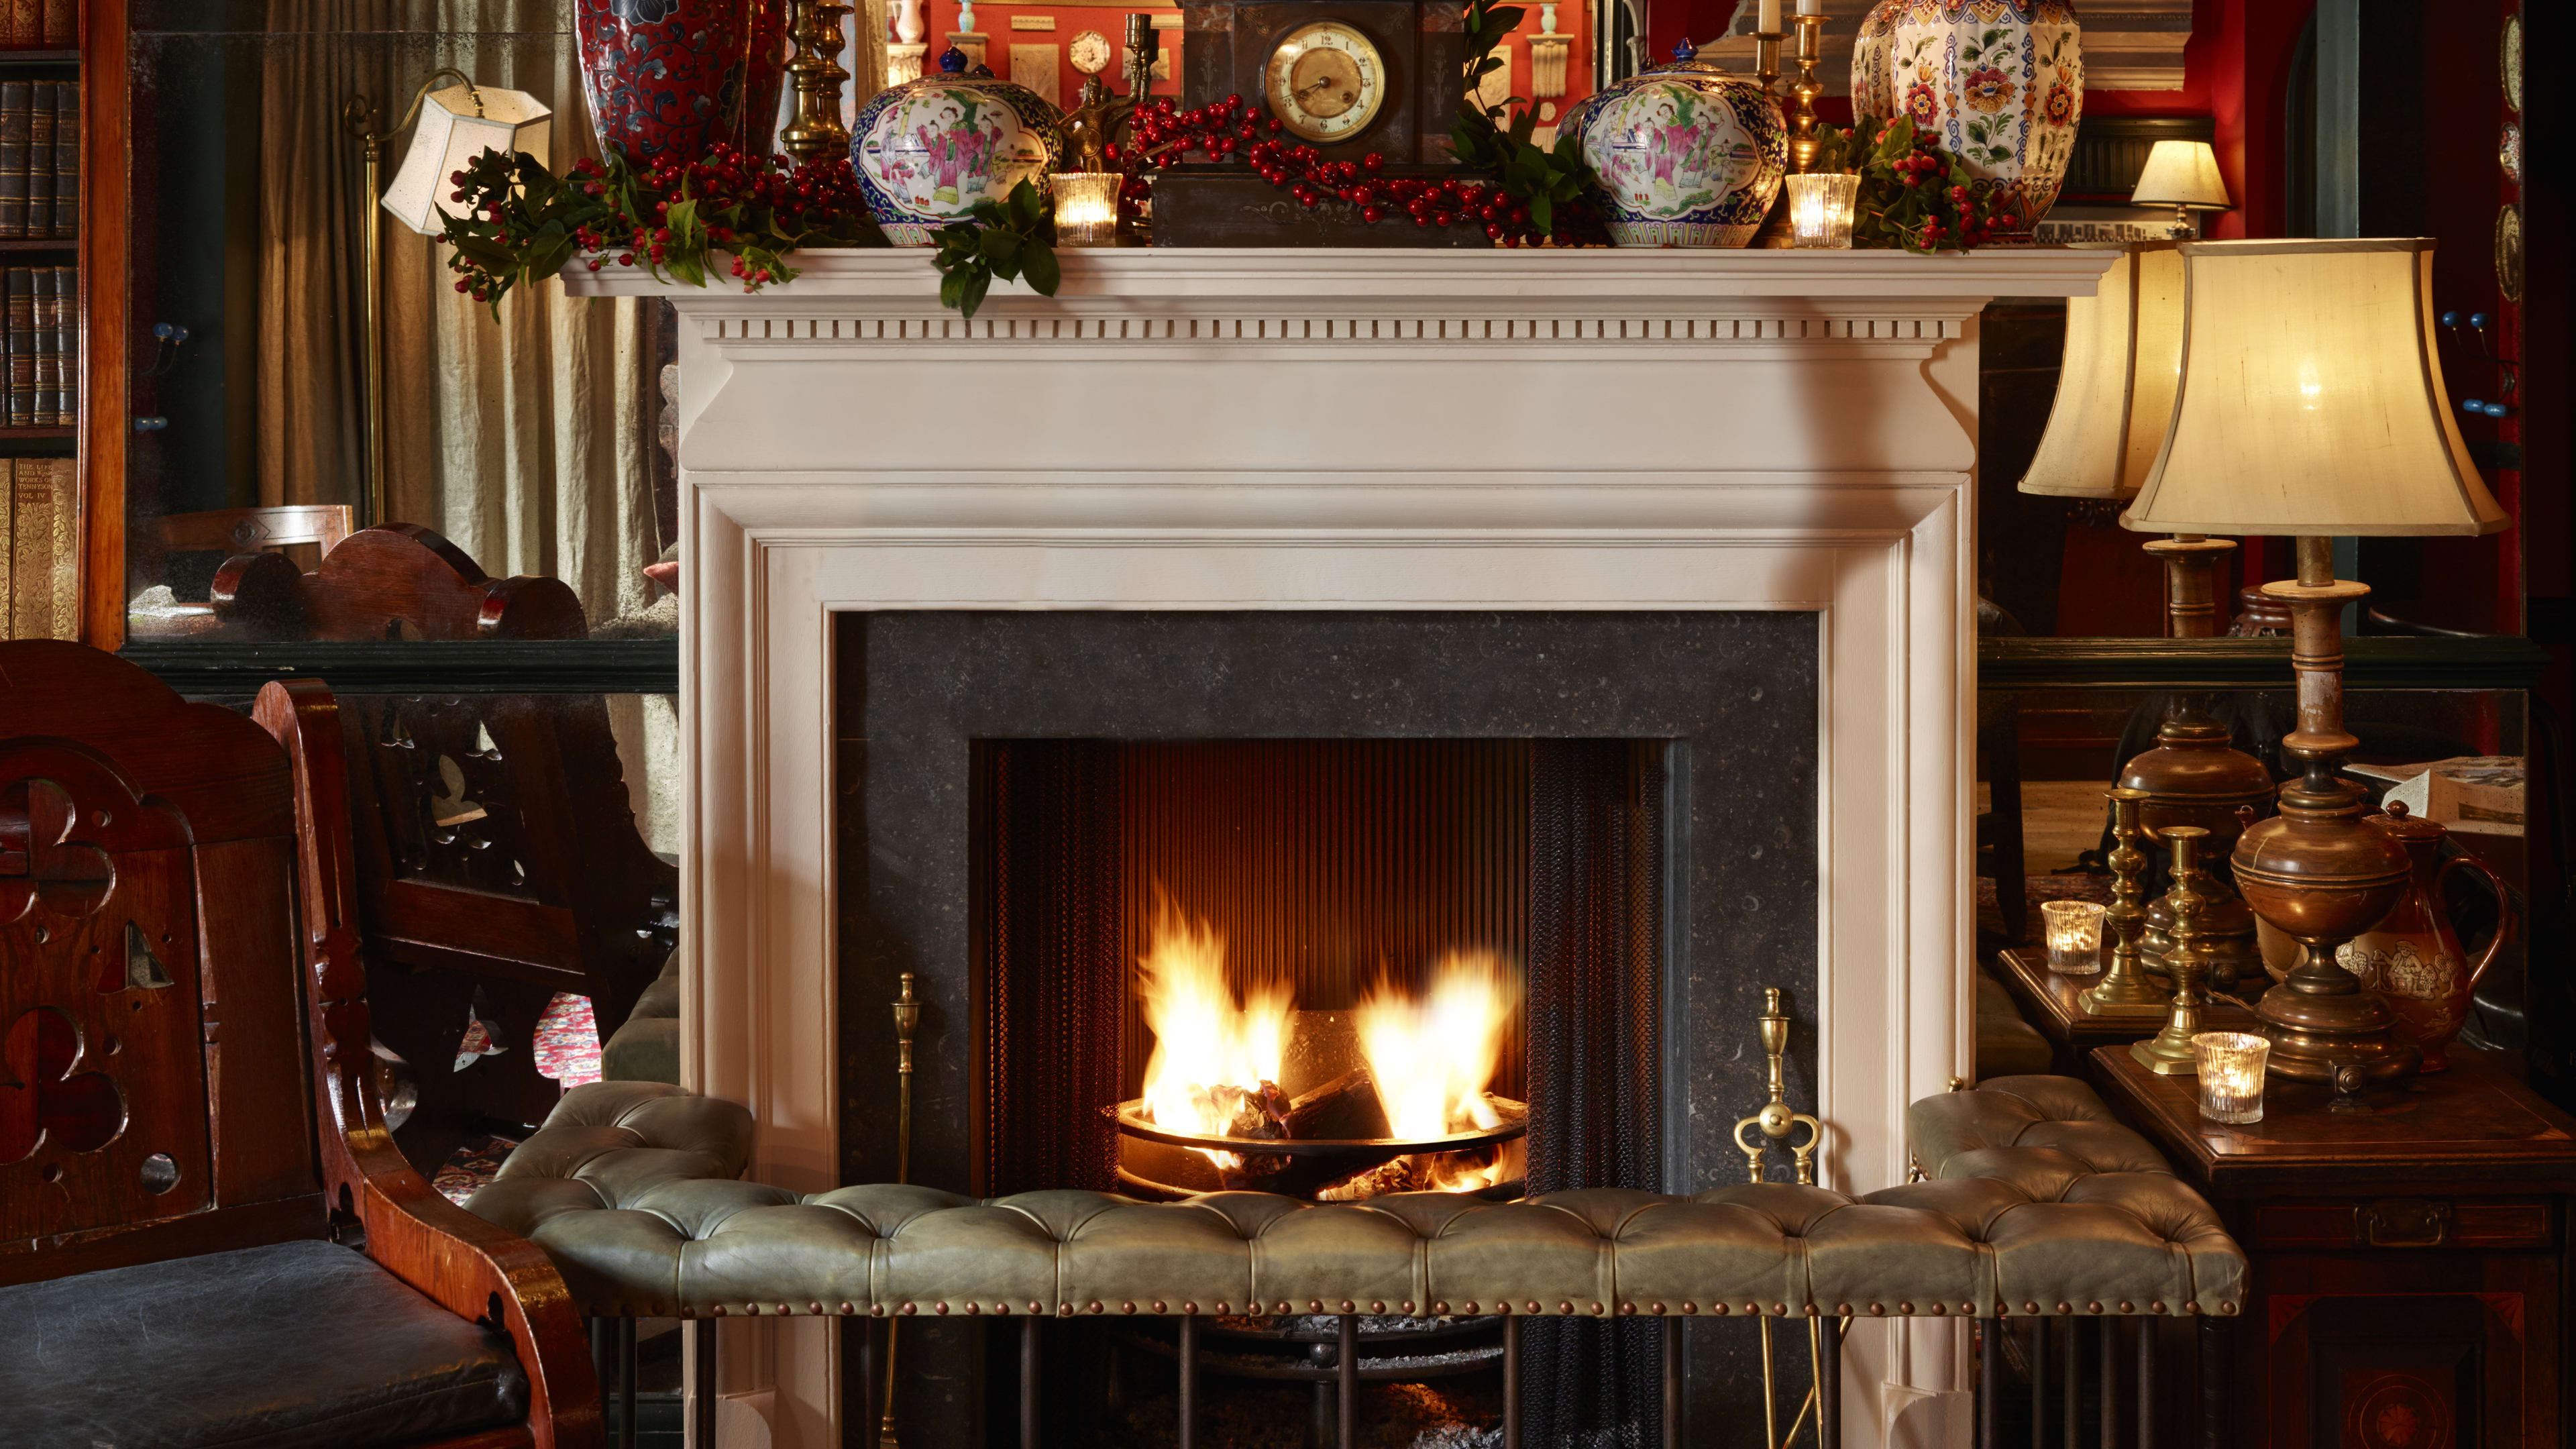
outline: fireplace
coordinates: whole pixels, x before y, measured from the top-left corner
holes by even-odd
[[[804,1191],[892,1175],[890,982],[911,970],[933,987],[924,1032],[975,1036],[971,799],[978,741],[1665,740],[1668,801],[1691,800],[1690,829],[1668,828],[1661,1040],[1653,1172],[1685,1188],[1741,1170],[1716,1140],[1749,1103],[1730,1079],[1758,1000],[1709,999],[1717,961],[1790,988],[1802,1034],[1794,1088],[1840,1129],[1821,1166],[1828,1184],[1865,1189],[1903,1179],[1903,1108],[1967,1067],[1969,726],[1977,313],[1990,297],[2089,294],[2108,256],[2026,248],[1928,259],[1873,252],[1107,252],[1068,254],[1056,299],[997,293],[970,324],[943,310],[918,252],[814,255],[797,283],[754,297],[574,270],[567,291],[668,295],[679,312],[687,838],[683,869],[684,1078],[756,1113],[755,1178]],[[814,1447],[853,1439],[840,1336],[827,1322],[723,1324],[724,1441]],[[1845,1424],[1852,1443],[1913,1442],[1902,1422],[1958,1381],[1946,1334],[1860,1324],[1847,1344]],[[1794,699],[1714,689],[1708,735],[1667,694],[1732,667],[1727,657],[1658,662],[1688,619],[1792,630],[1808,673]],[[982,1084],[953,1040],[919,1082],[915,1178],[971,1187],[983,1172]],[[1677,621],[1640,651],[1546,682],[1486,677],[1496,632],[1620,618]],[[1378,634],[1328,672],[1305,650],[1235,658],[1221,678],[1136,645],[1234,625],[1314,629],[1335,619]],[[963,1373],[905,1389],[924,1427],[974,1411],[979,1384]],[[1804,793],[1790,801],[1775,767],[1709,788],[1712,761],[1788,759],[1805,750]],[[1728,1409],[1696,1342],[1684,1428]],[[1078,677],[1092,700],[1158,701],[1158,708],[1072,709],[1060,684]],[[906,1363],[960,1325],[906,1325]],[[1796,862],[1806,889],[1786,898],[1757,877]],[[1392,680],[1451,679],[1435,709]],[[1573,1143],[1584,1161],[1616,1161],[1617,1142]],[[984,632],[1019,640],[979,665]],[[1566,700],[1604,717],[1569,727]]]

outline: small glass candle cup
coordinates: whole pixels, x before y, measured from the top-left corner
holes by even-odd
[[[2084,901],[2047,901],[2040,904],[2045,936],[2047,963],[2051,971],[2068,975],[2089,975],[2102,971],[2102,946],[2105,909],[2101,904]]]
[[[2265,1078],[2270,1042],[2261,1035],[2232,1032],[2201,1032],[2192,1037],[2200,1087],[2200,1113],[2204,1119],[2227,1124],[2249,1124],[2263,1121]]]
[[[1815,173],[1786,177],[1790,221],[1794,246],[1801,249],[1849,249],[1853,244],[1853,232],[1859,177],[1850,173]]]
[[[1118,245],[1118,199],[1123,176],[1116,172],[1060,172],[1049,178],[1058,245],[1070,247],[1105,247]]]

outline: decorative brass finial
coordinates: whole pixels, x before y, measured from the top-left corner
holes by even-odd
[[[2202,938],[2202,914],[2211,902],[2214,886],[2198,858],[2199,848],[2210,832],[2201,827],[2175,826],[2161,832],[2161,839],[2172,851],[2175,883],[2167,898],[2174,912],[2173,946],[2166,959],[2176,985],[2165,1026],[2155,1039],[2131,1045],[2132,1056],[2149,1070],[2164,1075],[2197,1075],[2197,1059],[2191,1040],[2200,1030],[2200,1012],[2207,1000],[2201,988],[2210,964]]]
[[[1756,1114],[1741,1120],[1735,1126],[1735,1141],[1747,1157],[1749,1182],[1762,1182],[1766,1152],[1773,1145],[1785,1146],[1792,1152],[1797,1182],[1807,1185],[1815,1184],[1815,1155],[1824,1135],[1824,1125],[1813,1116],[1793,1112],[1785,1099],[1785,1054],[1791,1020],[1781,1011],[1781,990],[1766,987],[1766,1012],[1758,1020],[1760,1038],[1768,1060],[1768,1100]],[[1810,1130],[1803,1144],[1793,1141],[1796,1124],[1804,1123]],[[1746,1128],[1758,1128],[1762,1138],[1748,1142]]]

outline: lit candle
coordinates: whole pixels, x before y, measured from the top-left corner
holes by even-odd
[[[2094,902],[2061,900],[2041,902],[2049,969],[2060,974],[2083,975],[2101,971],[2101,941],[2106,908]]]
[[[1781,32],[1781,9],[1780,0],[1759,0],[1757,28],[1759,34],[1777,34]]]
[[[1118,194],[1123,177],[1117,172],[1063,172],[1048,180],[1054,201],[1054,218],[1058,244],[1079,248],[1117,245]]]
[[[1794,247],[1805,249],[1848,249],[1851,245],[1859,176],[1848,173],[1813,173],[1786,177]]]
[[[2231,1124],[2250,1124],[2262,1121],[2265,1076],[2270,1042],[2264,1037],[2248,1033],[2202,1032],[2192,1037],[2200,1088],[2200,1113],[2207,1120]]]

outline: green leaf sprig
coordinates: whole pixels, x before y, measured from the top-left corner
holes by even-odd
[[[1985,243],[1996,229],[2009,229],[2017,219],[1992,193],[1980,192],[1963,159],[1931,142],[1908,116],[1899,116],[1871,131],[1868,122],[1849,130],[1820,125],[1817,170],[1857,172],[1861,178],[1855,211],[1853,245],[1864,248],[1904,249],[1922,255],[1945,249],[1964,250]]]
[[[1051,209],[1044,194],[1028,180],[1022,180],[999,202],[986,198],[969,207],[964,218],[947,224],[938,233],[933,263],[941,275],[941,302],[970,320],[981,306],[994,280],[1024,280],[1038,295],[1055,296],[1062,274],[1052,246]]]
[[[1470,0],[1462,23],[1467,46],[1460,99],[1450,132],[1453,154],[1467,168],[1490,172],[1516,204],[1527,209],[1531,224],[1541,233],[1563,240],[1596,239],[1559,226],[1560,220],[1590,222],[1589,209],[1580,200],[1590,175],[1576,145],[1546,148],[1533,144],[1537,108],[1518,95],[1491,106],[1481,102],[1480,81],[1508,64],[1499,52],[1527,13],[1522,6]]]

